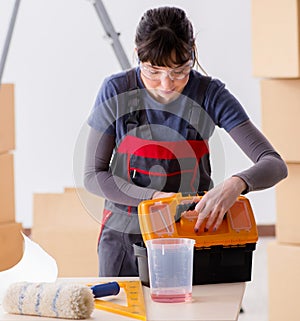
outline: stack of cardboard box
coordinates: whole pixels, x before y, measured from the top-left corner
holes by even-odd
[[[295,303],[300,285],[300,213],[297,200],[300,183],[300,127],[299,123],[300,113],[300,11],[300,0],[252,0],[253,71],[255,76],[263,78],[261,82],[262,124],[263,131],[287,163],[289,174],[288,178],[277,185],[276,190],[277,215],[276,224],[276,240],[268,245],[269,319],[271,321],[280,321],[285,320],[298,321],[300,317]]]
[[[15,221],[15,206],[14,183],[14,156],[13,151],[15,148],[15,137],[14,114],[14,84],[2,84],[0,87],[0,271],[6,270],[12,267],[19,262],[23,254],[23,238],[21,232],[23,226]]]
[[[37,243],[56,260],[58,267],[58,276],[63,277],[98,277],[98,271],[97,242],[100,229],[100,224],[103,207],[103,199],[89,193],[83,189],[70,188],[66,188],[63,193],[35,193],[33,201],[34,205],[33,222],[31,238]]]

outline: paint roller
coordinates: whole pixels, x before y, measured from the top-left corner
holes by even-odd
[[[97,284],[91,287],[85,285],[68,282],[42,283],[18,282],[10,285],[5,294],[2,302],[4,311],[14,314],[28,315],[72,319],[85,319],[89,318],[94,309],[94,298],[96,298],[118,294],[120,290],[119,284],[116,282],[111,282],[103,284]]]

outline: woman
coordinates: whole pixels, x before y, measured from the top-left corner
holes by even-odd
[[[197,61],[193,28],[184,11],[174,7],[163,7],[149,10],[142,17],[138,25],[135,39],[136,51],[140,64],[135,68],[106,78],[100,90],[88,122],[91,127],[87,145],[85,172],[85,189],[106,199],[101,232],[98,247],[100,276],[133,276],[138,275],[136,260],[133,253],[133,244],[142,240],[138,223],[137,206],[143,200],[167,197],[179,191],[186,193],[205,193],[194,209],[200,214],[194,228],[196,234],[206,218],[205,229],[217,230],[221,223],[226,212],[233,204],[239,195],[252,191],[264,189],[272,186],[287,176],[287,169],[285,163],[267,140],[252,123],[243,108],[221,81],[207,77],[192,69]],[[215,126],[223,127],[255,165],[228,178],[220,185],[213,187],[211,176],[208,142],[213,133]]]

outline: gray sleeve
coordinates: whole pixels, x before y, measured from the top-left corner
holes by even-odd
[[[115,145],[115,137],[111,135],[103,134],[92,128],[91,127],[87,141],[84,170],[84,187],[90,192],[97,195],[117,203],[132,206],[137,206],[142,200],[151,199],[155,190],[141,187],[134,185],[119,177],[113,175],[110,170],[109,165]]]
[[[254,165],[243,171],[232,176],[237,176],[244,180],[248,187],[243,193],[244,194],[251,191],[255,191],[265,189],[273,186],[286,177],[288,173],[286,164],[281,157],[275,150],[266,138],[254,125],[250,120],[248,120],[237,126],[230,131],[229,134],[245,153],[254,163]]]

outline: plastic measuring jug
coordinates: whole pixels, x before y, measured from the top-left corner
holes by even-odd
[[[150,285],[150,294],[153,301],[162,302],[181,302],[190,301],[192,297],[193,256],[195,240],[187,238],[161,238],[157,239],[146,240],[146,244],[148,256],[148,261]]]

